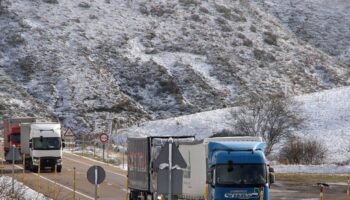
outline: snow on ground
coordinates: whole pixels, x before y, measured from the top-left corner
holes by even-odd
[[[277,171],[286,172],[297,172],[301,171],[317,173],[350,173],[350,166],[341,167],[334,164],[339,164],[348,165],[350,156],[350,87],[342,87],[336,89],[294,97],[294,99],[300,103],[300,108],[303,116],[307,118],[306,126],[296,133],[301,137],[319,140],[328,150],[325,163],[327,165],[317,166],[295,166],[291,167],[277,166]],[[232,117],[230,114],[231,108],[222,109],[173,118],[162,120],[148,122],[120,131],[123,134],[113,139],[117,140],[125,139],[126,135],[133,136],[166,135],[192,135],[199,139],[211,136],[212,134],[223,130],[232,128]]]
[[[350,173],[350,166],[340,166],[332,164],[327,164],[323,165],[276,165],[272,165],[276,172],[281,173],[308,173],[327,174],[346,174]]]
[[[14,190],[17,195],[20,195],[17,197],[20,199],[31,200],[35,199],[36,200],[46,200],[50,199],[46,197],[42,194],[37,192],[26,186],[22,183],[15,180],[14,183]],[[11,194],[12,182],[12,178],[7,176],[1,176],[0,179],[0,183],[1,191],[0,200],[7,200],[12,199],[6,194]],[[2,197],[5,195],[6,195],[6,197]],[[17,198],[13,198],[16,199],[18,199]]]

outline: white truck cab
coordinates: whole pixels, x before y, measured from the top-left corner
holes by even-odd
[[[33,171],[38,171],[40,162],[40,169],[44,169],[50,167],[52,171],[55,169],[55,165],[57,165],[57,172],[61,172],[62,168],[62,150],[65,145],[62,139],[61,131],[61,127],[59,123],[48,123],[34,123],[22,124],[21,133],[22,153],[26,155],[26,167]]]

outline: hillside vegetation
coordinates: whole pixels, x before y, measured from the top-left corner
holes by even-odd
[[[284,92],[292,95],[319,91],[349,84],[349,69],[331,57],[299,39],[270,15],[266,14],[248,0],[224,0],[218,1],[186,0],[136,0],[132,1],[118,0],[91,0],[87,1],[53,0],[2,0],[0,16],[0,75],[9,82],[0,84],[5,90],[1,90],[0,97],[1,106],[9,113],[8,106],[16,108],[18,113],[32,112],[36,115],[42,115],[40,109],[61,120],[67,126],[73,127],[80,132],[90,132],[96,120],[104,121],[108,117],[121,119],[124,126],[145,120],[166,118],[238,105],[249,92],[270,93]]]

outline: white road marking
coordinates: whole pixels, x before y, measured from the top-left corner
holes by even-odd
[[[74,162],[86,165],[87,166],[91,166],[91,165],[86,163],[75,160],[70,158],[64,157],[64,159],[67,159]],[[116,175],[126,178],[127,178],[126,175],[121,174],[106,170],[106,172]]]
[[[92,197],[82,193],[76,190],[76,193],[89,199],[93,200],[96,199]],[[73,189],[70,188],[61,184],[56,182],[57,185],[68,190],[73,192]],[[50,182],[54,184],[55,184],[55,181],[54,181],[43,176],[41,176],[39,177]],[[18,167],[16,168],[23,169],[23,167],[16,165],[14,166]],[[34,173],[29,173],[36,176],[40,176],[38,174]]]

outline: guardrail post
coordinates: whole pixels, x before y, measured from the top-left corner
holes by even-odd
[[[346,200],[350,200],[350,177],[348,177],[348,183],[347,192],[347,196]]]
[[[76,198],[76,169],[74,166],[73,171],[73,200],[77,199]]]
[[[127,175],[126,184],[126,195],[125,200],[128,200],[128,177]]]
[[[39,196],[40,188],[40,184],[41,186],[40,182],[40,178],[41,164],[41,158],[39,158],[38,165],[38,171],[37,176],[38,174],[37,179],[37,190]]]
[[[259,193],[260,199],[260,200],[264,200],[264,187],[260,187]]]
[[[54,179],[54,200],[58,199],[57,198],[56,193],[57,195],[57,163],[55,164]]]
[[[25,155],[24,153],[22,157],[24,158],[22,158],[23,162],[23,170],[22,181],[24,184],[25,178],[25,174],[26,166],[25,162],[26,164]]]

